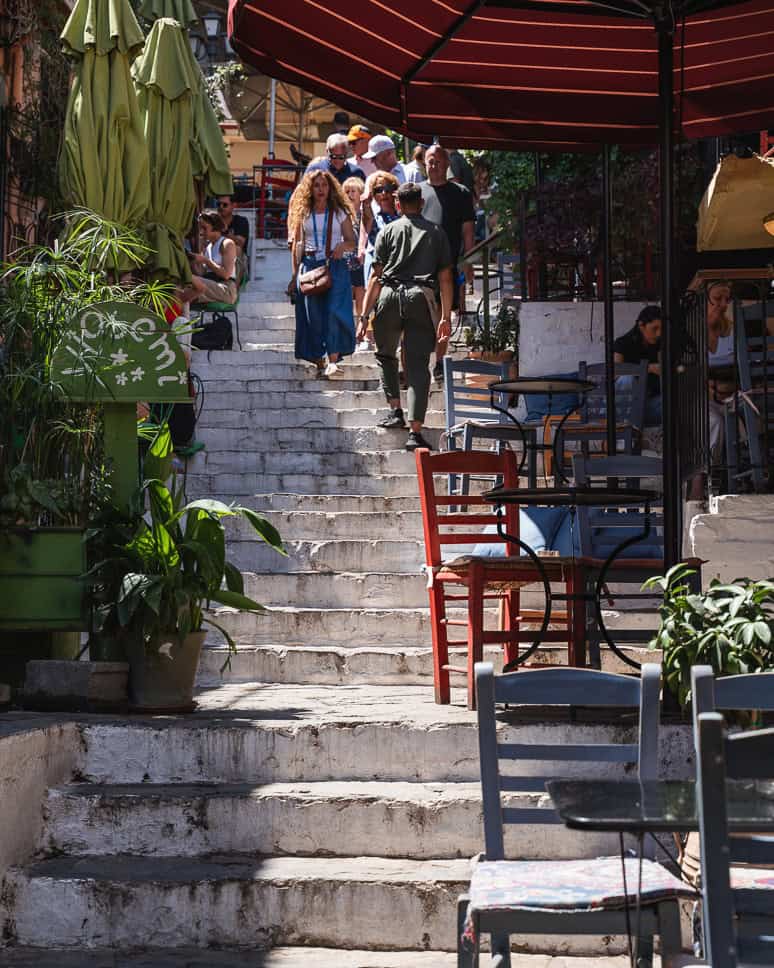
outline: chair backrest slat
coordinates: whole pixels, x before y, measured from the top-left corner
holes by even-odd
[[[498,743],[498,755],[500,759],[551,761],[615,762],[637,763],[638,758],[638,746],[634,744],[598,744],[553,746],[545,745]]]
[[[489,860],[503,859],[504,845],[503,824],[508,823],[555,823],[557,818],[552,808],[536,806],[516,806],[509,799],[501,804],[501,794],[544,792],[546,780],[581,772],[586,777],[590,763],[610,765],[634,764],[639,778],[653,779],[657,774],[660,671],[658,665],[643,665],[641,679],[593,670],[560,668],[538,669],[495,677],[490,663],[476,663],[479,733],[486,854]],[[579,742],[555,744],[529,744],[512,741],[508,736],[498,742],[496,708],[497,703],[506,703],[510,706],[568,706],[639,711],[639,743]],[[557,764],[557,773],[550,776],[534,776],[534,764],[538,762]],[[513,775],[520,762],[525,765],[525,776]],[[509,768],[500,771],[500,761]]]
[[[628,706],[636,708],[640,702],[640,684],[636,678],[610,673],[602,673],[587,669],[560,668],[547,670],[534,669],[523,675],[501,676],[495,678],[495,702],[528,705],[588,705],[595,708]],[[593,702],[585,703],[580,701],[585,689],[585,699],[593,697]]]
[[[561,818],[555,813],[544,808],[526,808],[502,807],[503,824],[525,824],[548,825],[558,825],[562,823]]]

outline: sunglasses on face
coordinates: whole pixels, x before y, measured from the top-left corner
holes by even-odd
[[[388,194],[389,195],[393,194],[393,189],[389,187],[385,186],[381,186],[374,189],[374,195]]]
[[[346,154],[339,154],[329,153],[329,155],[330,159],[335,160],[346,160],[347,156]]]

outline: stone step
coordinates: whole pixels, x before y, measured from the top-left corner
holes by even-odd
[[[262,428],[302,429],[315,434],[320,428],[332,431],[355,429],[367,432],[363,439],[366,445],[385,440],[395,446],[404,442],[405,432],[398,430],[389,431],[390,437],[383,436],[386,432],[376,425],[389,413],[386,405],[371,409],[366,408],[337,410],[326,405],[321,406],[314,400],[307,400],[306,406],[300,407],[269,409],[252,408],[248,410],[234,409],[213,409],[208,406],[202,413],[197,424],[197,439],[203,440],[202,431],[214,429],[231,431],[243,435]],[[438,448],[440,433],[445,427],[445,412],[440,410],[427,411],[423,426],[437,431],[432,437],[433,446]],[[347,449],[351,446],[347,435]],[[361,449],[363,445],[358,444],[356,448]]]
[[[0,965],[4,968],[311,968],[428,968],[457,968],[457,956],[453,953],[416,951],[404,952],[347,951],[336,948],[288,947],[259,950],[252,945],[248,948],[180,948],[121,951],[111,949],[75,950],[11,947],[0,950]],[[629,963],[621,958],[553,958],[544,955],[512,954],[511,959],[512,968],[623,968]],[[481,968],[487,968],[492,963],[485,953],[481,959]]]
[[[354,514],[360,513],[396,515],[407,512],[418,512],[419,504],[419,496],[384,496],[361,493],[337,493],[333,492],[314,494],[274,492],[275,493],[260,493],[238,496],[237,501],[263,511],[291,512],[298,515],[304,512],[324,514],[328,515],[341,513]]]
[[[206,351],[195,351],[192,360],[192,367],[202,379],[212,380],[233,381],[262,378],[297,379],[305,378],[328,387],[349,380],[379,380],[379,370],[375,364],[346,361],[342,365],[342,375],[325,380],[318,380],[314,364],[298,361],[283,353],[253,353],[235,350],[231,351],[213,351],[208,361]]]
[[[287,391],[272,389],[278,381],[271,381],[268,386],[256,381],[250,383],[249,389],[234,389],[228,384],[224,386],[214,381],[207,381],[204,414],[208,415],[215,411],[227,410],[245,414],[248,421],[251,414],[263,411],[297,409],[308,412],[314,407],[318,412],[331,411],[338,415],[347,411],[384,411],[385,399],[381,390],[352,390],[341,388],[341,381],[318,381],[312,386],[306,381],[297,381],[298,387]],[[431,410],[441,412],[444,408],[442,391],[434,388],[430,393],[429,402]]]
[[[426,607],[428,602],[426,583],[422,576],[413,574],[339,572],[309,572],[283,574],[277,573],[245,574],[245,592],[266,605],[291,605],[295,607],[356,608],[364,606],[384,608],[399,607]]]
[[[241,448],[249,455],[265,454],[269,456],[276,456],[283,452],[302,452],[304,456],[341,455],[362,452],[369,454],[392,452],[406,442],[407,430],[387,430],[370,426],[346,427],[309,425],[315,418],[316,410],[305,413],[306,425],[289,427],[285,421],[286,415],[279,411],[269,411],[262,415],[258,414],[252,426],[240,428],[222,427],[210,427],[205,419],[197,425],[196,438],[205,444],[209,455],[220,452],[239,452]],[[429,427],[423,435],[435,450],[439,445],[440,429]],[[402,465],[411,464],[412,456],[407,460],[401,450]]]
[[[414,475],[414,488],[416,489],[416,459],[414,454],[403,449],[382,450],[378,452],[347,450],[316,452],[297,446],[283,451],[257,452],[246,449],[217,449],[202,451],[188,461],[189,474],[219,475],[224,474],[239,475],[247,479],[271,475],[302,474],[323,476],[336,475],[347,475],[373,477],[388,475],[395,477]],[[394,447],[397,442],[393,433]]]
[[[294,603],[284,607],[269,604],[265,612],[257,614],[218,608],[214,613],[215,621],[224,626],[239,647],[265,644],[334,645],[358,648],[368,645],[406,647],[429,646],[432,640],[432,627],[428,607],[368,607],[372,604],[366,600],[361,607],[301,607]],[[604,617],[611,632],[620,627],[643,627],[655,630],[652,615],[641,613],[607,612]],[[536,586],[522,593],[523,608],[540,608],[541,592]],[[463,621],[467,619],[466,610],[448,608],[447,618]],[[465,642],[466,631],[464,627],[450,629],[453,642]],[[496,608],[487,609],[487,628],[496,628]],[[214,630],[207,634],[209,643],[221,643],[221,637]],[[419,575],[416,580],[420,588],[424,588],[424,579]],[[537,622],[525,623],[525,628],[536,627]],[[232,559],[239,567],[239,555]],[[260,602],[261,595],[259,590],[255,592]]]
[[[366,645],[361,648],[344,648],[336,646],[293,646],[267,644],[263,645],[240,646],[235,655],[222,645],[210,645],[203,650],[200,660],[197,680],[202,688],[213,688],[225,683],[274,683],[346,685],[421,685],[432,690],[433,678],[432,651],[430,647],[380,647]],[[531,665],[567,665],[567,648],[545,646],[539,649],[530,660]],[[602,649],[601,656],[603,671],[625,674],[632,668],[607,649]],[[625,653],[640,662],[659,662],[660,654],[644,649],[624,647]],[[484,650],[484,659],[493,663],[496,671],[500,672],[503,662],[502,650],[495,646],[487,646]],[[450,664],[465,668],[467,648],[451,648]],[[461,686],[465,679],[456,676],[452,681]]]
[[[431,627],[428,610],[416,608],[301,608],[294,604],[286,607],[270,606],[261,614],[245,613],[223,608],[216,609],[213,614],[216,621],[228,631],[238,646],[275,643],[353,646],[374,645],[411,647],[429,645],[431,641]],[[208,642],[222,642],[219,633],[213,630],[208,633]],[[239,566],[239,556],[231,558]],[[460,629],[460,640],[465,629]],[[416,579],[422,585],[422,577]]]
[[[253,394],[271,393],[305,393],[306,406],[313,405],[317,393],[336,392],[376,392],[379,385],[377,378],[346,380],[319,380],[312,374],[306,377],[300,374],[288,376],[287,374],[261,375],[261,379],[242,379],[215,377],[202,373],[197,362],[204,357],[197,357],[192,364],[192,368],[202,381],[205,396],[204,407],[210,398],[222,392],[236,394],[249,409]]]
[[[6,968],[311,968],[435,968],[457,968],[456,953],[432,952],[382,952],[303,947],[297,946],[264,950],[248,949],[179,949],[119,951],[108,949],[66,951],[62,949],[48,949],[11,947],[0,950],[0,965]],[[511,953],[511,968],[629,968],[628,956],[593,957]],[[481,968],[489,968],[492,959],[483,952],[480,958]],[[660,958],[655,955],[654,966],[660,968]]]
[[[401,685],[287,685],[244,683],[197,691],[198,711],[186,717],[134,717],[130,723],[93,716],[83,717],[79,724],[83,746],[81,776],[90,783],[247,783],[339,781],[477,782],[480,777],[476,715],[465,707],[465,691],[453,688],[451,705],[437,706],[427,686]],[[500,721],[497,726],[503,742],[564,744],[575,743],[636,742],[636,729],[629,730],[619,721],[591,721],[578,709],[574,722],[539,711],[520,720]],[[661,728],[660,774],[666,778],[685,776],[694,755],[689,725],[665,723]],[[531,761],[522,765],[527,776],[556,775],[556,765]],[[589,775],[589,764],[562,764],[562,775]],[[599,765],[599,775],[622,776],[622,765]]]
[[[421,511],[415,510],[352,511],[346,510],[321,511],[289,510],[275,511],[262,509],[261,502],[254,501],[247,505],[261,510],[261,514],[277,528],[284,540],[322,540],[332,538],[360,538],[366,534],[372,539],[393,539],[398,535],[419,541],[423,539]],[[246,527],[240,527],[240,532],[246,534]],[[366,502],[368,498],[360,498],[358,502]],[[335,506],[335,498],[329,503]]]
[[[197,467],[188,471],[187,494],[199,497],[213,496],[226,501],[236,500],[239,496],[270,492],[289,492],[302,498],[332,495],[349,495],[349,500],[359,495],[409,499],[414,508],[419,504],[416,474],[378,474],[314,473],[291,471],[284,473],[238,473],[226,471],[203,473]]]
[[[307,571],[251,573],[243,572],[247,594],[267,605],[283,607],[314,608],[374,609],[387,608],[428,608],[428,592],[424,575],[416,572],[401,573],[393,571],[379,572],[372,570],[363,572],[327,571]],[[542,608],[544,597],[539,585],[522,589],[521,604],[524,609]],[[626,616],[632,617],[632,613],[603,610],[611,629],[621,627]],[[486,608],[486,614],[497,614],[496,605]]]
[[[229,543],[228,556],[241,570],[278,573],[314,571],[327,573],[341,571],[368,573],[377,572],[394,572],[414,575],[421,586],[426,582],[420,570],[425,560],[423,543],[418,540],[363,539],[339,539],[334,535],[330,540],[285,540],[287,557],[281,556],[254,532],[249,533],[243,528],[244,538],[234,537]]]
[[[42,849],[49,855],[111,856],[117,854],[171,858],[240,853],[318,857],[409,857],[415,860],[470,858],[481,850],[483,839],[481,792],[479,783],[345,782],[195,785],[73,785],[49,790],[45,803],[46,834]],[[507,827],[506,854],[512,858],[532,859],[593,857],[618,850],[617,837],[594,837],[551,824],[526,824]],[[547,793],[507,795],[508,806],[552,810]]]
[[[421,950],[455,950],[456,900],[469,884],[470,862],[466,860],[423,861],[376,858],[263,857],[239,854],[214,856],[204,859],[124,856],[47,859],[7,873],[5,886],[15,897],[14,916],[3,925],[5,939],[36,947],[129,947],[140,939],[150,947],[258,946],[300,944],[354,948]]]

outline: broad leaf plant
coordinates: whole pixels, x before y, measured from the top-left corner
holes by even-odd
[[[656,635],[650,643],[650,648],[663,650],[662,666],[665,681],[683,708],[689,703],[691,667],[698,664],[710,665],[717,676],[743,674],[774,669],[774,647],[772,641],[774,626],[774,582],[766,580],[737,579],[725,584],[714,578],[705,593],[693,591],[688,580],[695,572],[687,565],[677,564],[664,575],[651,578],[643,586],[643,590],[660,590],[664,596],[659,609],[661,620]]]

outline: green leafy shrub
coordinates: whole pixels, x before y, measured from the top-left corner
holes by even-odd
[[[749,673],[774,669],[774,646],[772,640],[774,625],[774,582],[743,578],[726,585],[715,578],[705,593],[693,592],[687,579],[696,572],[687,565],[679,564],[670,569],[665,576],[652,577],[642,587],[648,590],[660,589],[663,593],[663,601],[659,608],[661,623],[649,647],[662,650],[664,680],[684,708],[690,699],[690,678],[692,665],[710,665],[717,676]]]
[[[518,303],[503,301],[500,305],[495,319],[487,325],[485,321],[479,326],[467,330],[466,343],[470,349],[494,353],[510,351],[517,355],[520,328]]]
[[[159,313],[171,302],[173,288],[160,282],[138,283],[130,278],[119,278],[119,266],[141,264],[148,255],[147,245],[131,230],[87,211],[76,211],[63,218],[61,239],[53,247],[33,246],[16,253],[14,262],[0,267],[0,413],[6,418],[0,421],[0,526],[82,525],[97,502],[99,489],[105,490],[101,407],[68,401],[51,373],[54,351],[87,305],[114,300],[134,302]]]
[[[263,612],[263,607],[245,595],[242,573],[226,558],[226,538],[223,519],[240,518],[248,522],[259,536],[280,554],[286,555],[279,533],[268,521],[249,508],[205,498],[184,503],[184,489],[177,487],[173,477],[171,487],[157,479],[146,480],[137,496],[134,509],[130,513],[108,506],[93,522],[86,535],[91,566],[87,579],[95,633],[119,641],[142,641],[148,649],[157,648],[162,637],[171,633],[183,636],[200,630],[205,622],[219,629],[234,652],[235,644],[227,632],[204,612],[210,601],[252,612]]]

